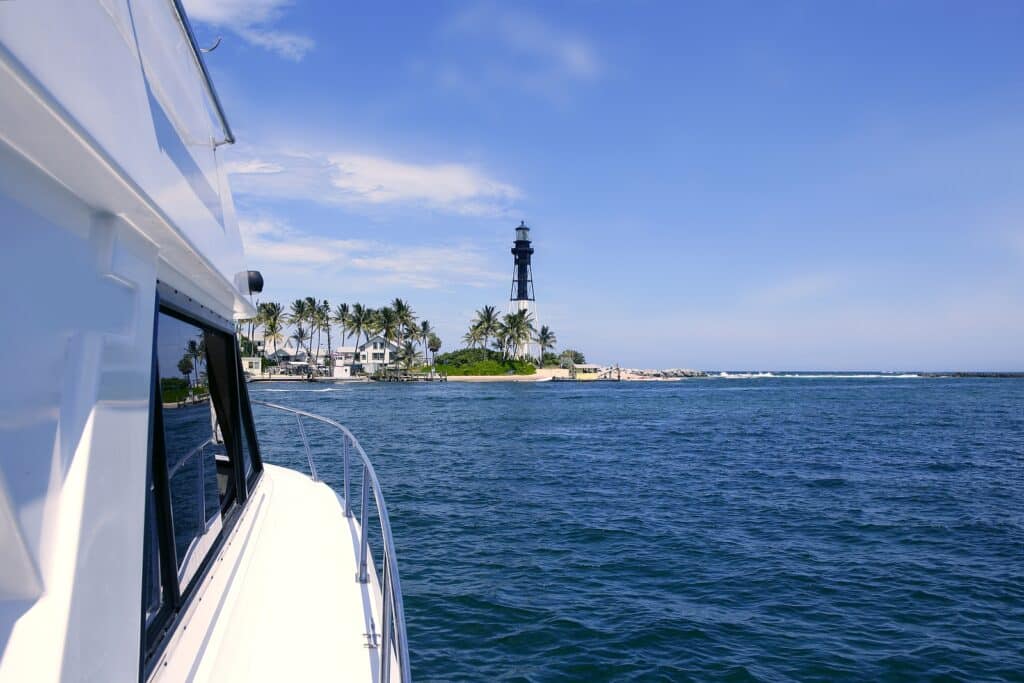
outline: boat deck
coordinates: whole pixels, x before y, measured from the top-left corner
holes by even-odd
[[[373,571],[367,584],[356,582],[359,528],[355,518],[345,518],[341,499],[328,487],[294,471],[268,465],[251,501],[232,533],[186,617],[187,625],[177,633],[154,670],[153,681],[189,681],[377,680],[378,650],[368,647],[371,618],[380,633],[380,592]]]

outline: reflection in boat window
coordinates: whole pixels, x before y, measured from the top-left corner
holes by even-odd
[[[152,433],[147,491],[141,612],[145,626],[143,649],[144,667],[150,667],[167,642],[169,624],[181,617],[183,606],[191,599],[208,562],[239,514],[262,470],[246,387],[238,381],[241,375],[237,343],[230,331],[220,331],[160,306],[154,341],[155,378],[153,386]]]
[[[157,552],[157,520],[155,512],[155,492],[152,480],[150,480],[146,496],[146,511],[144,537],[143,606],[145,625],[149,626],[157,615],[163,603],[164,599],[160,568]]]
[[[226,455],[223,445],[217,444],[214,439],[215,418],[211,405],[207,369],[206,334],[201,328],[161,312],[157,330],[157,359],[160,377],[159,385],[163,412],[164,445],[168,475],[176,560],[180,581],[184,587],[191,580],[221,528],[221,497],[226,489],[227,477],[222,477],[219,486],[217,454]]]

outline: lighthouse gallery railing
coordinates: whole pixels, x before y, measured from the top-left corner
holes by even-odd
[[[368,511],[369,495],[371,488],[375,500],[383,547],[381,572],[377,578],[381,587],[383,607],[380,653],[379,682],[391,683],[392,652],[397,660],[401,682],[408,683],[411,678],[404,610],[401,586],[396,560],[391,527],[386,505],[376,473],[368,457],[356,438],[348,429],[336,421],[312,413],[259,400],[251,400],[251,403],[292,414],[296,419],[313,481],[319,481],[317,469],[309,447],[309,441],[302,421],[304,417],[329,425],[342,433],[343,485],[344,513],[346,517],[353,517],[352,501],[349,494],[351,454],[355,453],[362,468],[359,523],[360,531],[360,545],[357,574],[355,580],[364,583],[368,581],[369,544],[368,539]],[[371,632],[371,647],[374,636]]]

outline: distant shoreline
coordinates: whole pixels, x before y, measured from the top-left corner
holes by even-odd
[[[733,379],[812,379],[819,378],[842,379],[907,379],[912,378],[935,379],[1024,379],[1024,372],[968,372],[964,371],[944,372],[920,372],[890,373],[850,371],[846,372],[786,371],[773,372],[709,371],[705,374],[692,374],[684,376],[662,376],[637,373],[633,371],[622,370],[621,379],[609,378],[582,380],[573,380],[565,373],[544,369],[530,375],[507,374],[503,375],[447,375],[447,381],[458,383],[503,383],[514,382],[531,383],[555,381],[605,382],[612,381],[635,382],[674,382],[698,379],[710,380]],[[248,379],[253,383],[367,383],[371,381],[369,377],[358,377],[339,379],[328,377],[307,378],[288,376],[259,376]]]
[[[919,376],[927,378],[987,378],[1010,379],[1024,379],[1024,372],[920,372]]]

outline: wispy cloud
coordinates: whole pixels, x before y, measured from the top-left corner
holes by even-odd
[[[571,84],[594,81],[602,74],[602,65],[596,51],[589,41],[579,35],[554,26],[531,13],[492,2],[482,2],[462,10],[445,23],[441,32],[443,51],[431,69],[438,83],[446,88],[475,90],[514,87],[521,91],[558,99],[565,98],[565,88]]]
[[[503,277],[486,268],[487,258],[481,248],[468,244],[398,245],[368,240],[337,239],[312,234],[295,228],[276,218],[265,216],[256,219],[239,221],[249,263],[262,269],[287,273],[285,280],[295,287],[312,290],[337,289],[352,290],[354,285],[373,286],[387,285],[420,289],[443,289],[456,286],[491,287]]]
[[[517,187],[494,179],[479,169],[469,165],[451,162],[422,164],[357,153],[343,152],[321,154],[262,151],[228,165],[235,193],[266,198],[299,199],[328,204],[361,204],[368,205],[403,204],[466,215],[502,215],[522,193]]]
[[[232,31],[245,41],[276,53],[290,60],[300,61],[316,44],[311,37],[280,30],[274,27],[290,4],[290,0],[183,0],[190,19]]]

